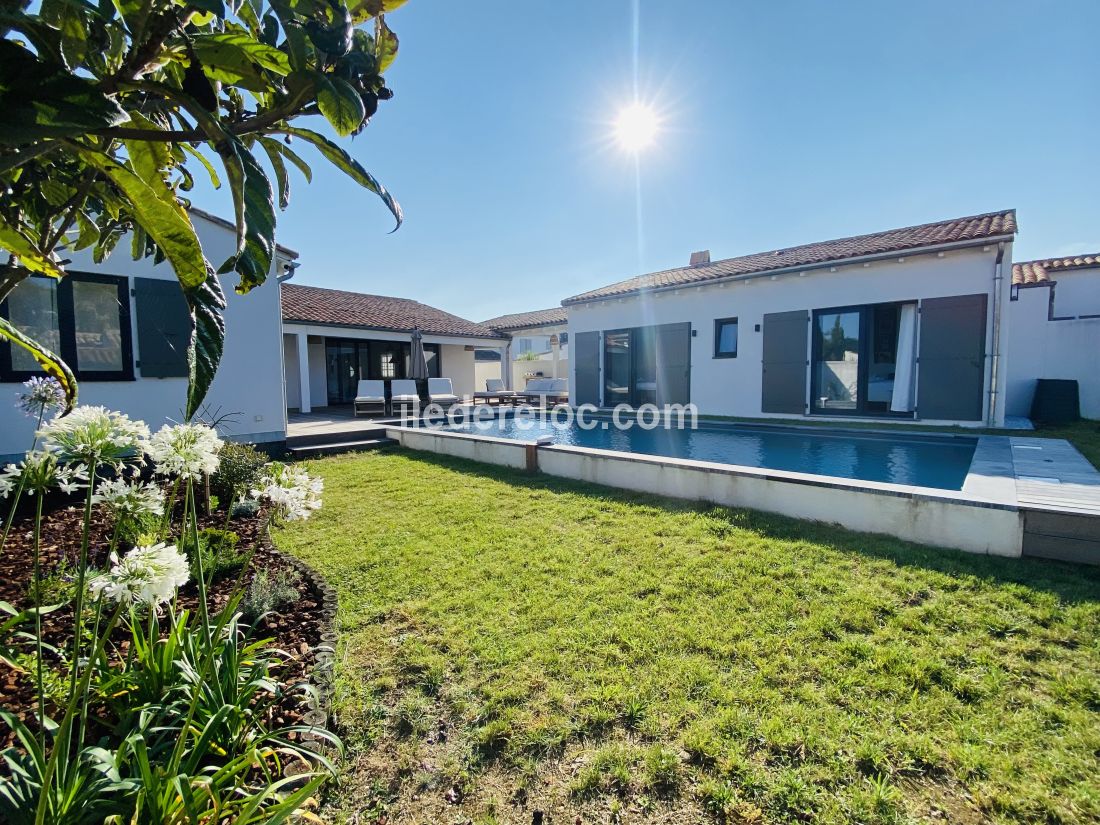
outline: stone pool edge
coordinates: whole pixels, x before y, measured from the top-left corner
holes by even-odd
[[[1009,449],[1006,437],[981,435],[962,491],[954,491],[769,469],[572,446],[547,444],[417,427],[387,427],[387,436],[409,449],[428,451],[516,469],[528,469],[532,453],[540,473],[617,488],[733,507],[744,507],[808,520],[839,525],[860,532],[884,534],[914,542],[983,554],[1017,557],[1022,554],[1023,518],[1016,500],[1011,462],[1005,467],[1002,454]]]

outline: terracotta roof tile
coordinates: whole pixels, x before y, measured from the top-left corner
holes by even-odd
[[[1047,283],[1057,276],[1058,271],[1069,270],[1081,268],[1100,267],[1100,254],[1090,254],[1077,256],[1021,262],[1013,264],[1012,284],[1018,286],[1024,286]]]
[[[812,267],[830,262],[882,253],[903,252],[907,250],[1015,234],[1017,230],[1015,210],[1006,210],[805,245],[721,260],[702,265],[677,268],[636,277],[565,299],[564,304],[603,299],[744,275],[754,275],[797,266]]]
[[[282,317],[285,322],[292,322],[342,326],[398,332],[411,332],[416,326],[424,333],[449,336],[488,338],[502,337],[492,329],[410,299],[374,295],[287,283],[282,285]]]
[[[553,308],[523,313],[517,313],[500,316],[489,320],[483,321],[482,325],[498,331],[506,331],[525,328],[565,324],[567,320],[567,310],[563,307],[559,306]]]

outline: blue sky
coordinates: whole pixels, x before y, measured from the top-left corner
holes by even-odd
[[[344,145],[402,201],[407,221],[397,233],[381,203],[317,159],[313,185],[297,180],[289,210],[280,216],[278,241],[301,252],[300,283],[415,298],[474,320],[554,305],[570,295],[643,272],[686,264],[691,250],[709,248],[714,259],[1014,206],[1020,223],[1016,260],[1100,250],[1100,62],[1100,1],[929,0],[911,4],[878,0],[726,0],[662,3],[640,0],[639,95],[659,111],[664,122],[657,143],[641,155],[642,232],[639,238],[633,160],[609,140],[614,113],[633,97],[631,0],[484,0],[473,4],[439,0],[411,0],[388,20],[401,39],[400,56],[386,77],[395,94],[362,135]],[[199,192],[197,205],[231,215],[227,193]]]

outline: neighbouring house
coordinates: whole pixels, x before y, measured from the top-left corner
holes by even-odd
[[[502,377],[507,388],[523,388],[525,376],[541,373],[543,377],[564,378],[569,375],[569,357],[567,315],[566,309],[560,306],[542,310],[504,315],[481,323],[509,339],[499,374],[491,377]]]
[[[282,291],[283,350],[287,408],[308,414],[313,408],[352,404],[360,379],[380,379],[387,382],[408,377],[412,330],[420,329],[431,377],[450,377],[455,394],[469,397],[477,388],[475,381],[475,351],[479,348],[498,350],[506,348],[508,339],[491,329],[411,299],[366,294],[283,282]]]
[[[79,379],[79,403],[105,406],[144,420],[153,428],[183,419],[188,372],[186,353],[191,331],[190,315],[172,268],[149,257],[135,261],[125,252],[131,240],[122,238],[114,255],[101,263],[94,263],[90,249],[70,253],[69,276],[61,281],[35,276],[22,283],[0,306],[0,314],[17,327],[62,355]],[[225,348],[221,363],[199,418],[222,418],[220,430],[229,439],[254,442],[285,441],[286,417],[284,401],[278,278],[292,267],[298,253],[279,245],[268,281],[243,297],[232,292],[232,275],[223,279],[227,299]],[[0,342],[0,459],[13,460],[31,446],[34,423],[15,407],[25,379],[41,373],[25,351]],[[200,210],[192,209],[193,222],[207,257],[218,265],[236,251],[234,225]]]
[[[753,417],[868,419],[1001,426],[1005,419],[1008,375],[1005,362],[1010,338],[1012,246],[1018,228],[1014,209],[712,261],[708,252],[695,253],[688,266],[631,278],[566,299],[572,363],[571,401],[603,405],[695,403],[702,414]]]
[[[1071,379],[1078,382],[1082,416],[1100,420],[1100,261],[1100,253],[1017,263],[1012,266],[1011,322],[1008,352],[1008,415],[1028,416],[1038,378]]]

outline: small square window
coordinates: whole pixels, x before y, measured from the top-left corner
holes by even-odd
[[[737,342],[738,318],[726,318],[715,320],[714,347],[714,358],[733,358],[737,356]]]

